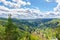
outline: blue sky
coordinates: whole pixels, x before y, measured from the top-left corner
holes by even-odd
[[[48,18],[52,17],[55,18],[53,17],[59,18],[60,16],[60,0],[0,0],[0,13],[1,11],[0,16],[5,17],[1,15],[3,15],[6,14],[4,15],[11,13],[13,16],[18,18],[19,16],[17,15],[20,15],[21,18],[33,18],[31,17],[36,18],[47,18],[48,16]],[[52,16],[52,14],[53,14],[53,15]],[[41,15],[42,15],[42,16],[41,17]]]
[[[42,11],[52,11],[54,7],[58,6],[57,5],[57,3],[53,1],[54,2],[47,2],[44,0],[35,0],[37,1],[33,0],[30,0],[30,1],[32,5],[33,6],[37,7]]]
[[[30,6],[26,6],[26,7],[33,8],[39,8],[42,12],[49,11],[53,11],[53,8],[57,6],[57,3],[55,2],[56,1],[48,2],[45,0],[25,0],[23,1],[28,1],[32,4]]]

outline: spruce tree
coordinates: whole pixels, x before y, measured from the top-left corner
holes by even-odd
[[[11,14],[9,14],[8,21],[7,23],[5,33],[6,31],[6,36],[5,40],[17,40],[18,35],[18,31],[17,33],[16,29],[17,28],[16,25],[14,25],[11,18]]]

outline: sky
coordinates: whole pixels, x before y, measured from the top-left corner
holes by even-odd
[[[7,18],[8,18],[8,15],[11,14],[12,16],[12,18],[25,19],[30,19],[43,18],[60,18],[60,0],[0,0],[0,17]]]

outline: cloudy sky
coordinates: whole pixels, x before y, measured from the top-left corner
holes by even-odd
[[[0,17],[2,17],[7,18],[8,16],[8,14],[12,14],[12,18],[25,19],[29,19],[42,18],[60,18],[60,0],[0,0]]]

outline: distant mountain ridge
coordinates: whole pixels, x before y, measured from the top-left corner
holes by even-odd
[[[17,19],[13,18],[13,20],[12,18],[13,22],[17,24],[18,26],[23,25],[34,27],[44,28],[45,27],[56,27],[59,23],[60,25],[59,19],[60,21],[60,19],[54,18],[56,19],[49,18],[45,19],[47,18],[35,19]],[[6,21],[8,19],[4,18],[0,18],[0,20],[2,20]]]

